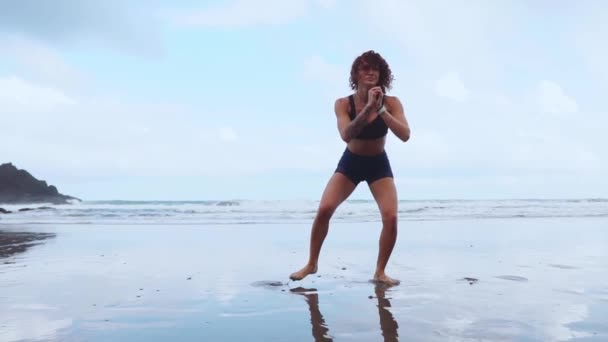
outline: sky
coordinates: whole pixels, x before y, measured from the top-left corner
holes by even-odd
[[[9,162],[58,187],[60,192],[88,200],[319,199],[345,147],[338,133],[333,106],[335,99],[352,93],[347,81],[352,61],[366,50],[376,50],[387,60],[396,78],[389,94],[400,98],[411,129],[411,139],[404,143],[390,133],[386,145],[400,199],[608,198],[608,107],[604,101],[608,86],[607,3],[599,1],[464,1],[336,0],[118,1],[0,1],[0,163]],[[366,184],[362,183],[350,198],[372,199]]]

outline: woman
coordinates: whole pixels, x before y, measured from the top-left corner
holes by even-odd
[[[350,84],[355,94],[335,100],[334,107],[339,133],[347,145],[334,173],[325,188],[311,230],[309,259],[307,264],[300,270],[290,275],[291,280],[300,280],[310,274],[316,273],[321,248],[328,231],[330,219],[337,208],[355,189],[359,182],[366,181],[381,213],[383,226],[379,242],[379,251],[375,273],[373,278],[376,282],[397,285],[399,281],[386,275],[385,268],[397,239],[397,218],[398,200],[391,167],[384,148],[387,134],[389,130],[403,142],[409,141],[410,133],[409,125],[405,117],[402,104],[396,96],[384,96],[385,90],[390,90],[393,77],[391,70],[382,56],[374,51],[367,51],[355,59],[351,67]]]

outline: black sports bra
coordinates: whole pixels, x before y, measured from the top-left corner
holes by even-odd
[[[388,128],[383,119],[379,115],[375,120],[367,124],[362,130],[359,135],[355,137],[357,139],[368,140],[380,138],[386,135],[388,131]],[[349,112],[349,116],[353,121],[357,114],[355,107],[354,98],[352,94],[349,97],[350,108]],[[384,97],[383,102],[384,104]]]

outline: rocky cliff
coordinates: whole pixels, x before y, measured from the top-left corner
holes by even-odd
[[[17,169],[12,163],[0,164],[0,203],[16,204],[35,203],[42,203],[65,204],[72,200],[79,200],[77,198],[61,194],[55,186],[49,185],[43,180],[38,180],[25,170]]]

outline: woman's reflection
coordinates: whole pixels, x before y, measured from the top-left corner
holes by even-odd
[[[386,298],[385,293],[389,286],[382,284],[376,284],[375,289],[376,297],[378,301],[378,310],[379,314],[381,331],[385,341],[398,341],[398,324],[391,312],[387,308],[392,306],[388,298]]]
[[[319,307],[318,295],[315,288],[305,289],[307,288],[298,287],[290,290],[290,291],[304,296],[309,308],[310,313],[310,317],[312,328],[312,334],[316,342],[322,341],[325,342],[329,341],[333,341],[331,337],[327,334],[329,330],[321,313]]]
[[[310,316],[310,320],[312,327],[312,334],[315,342],[325,342],[333,340],[329,333],[329,329],[319,308],[319,298],[315,288],[306,288],[298,287],[290,290],[290,291],[304,296],[309,308]],[[391,313],[387,308],[391,306],[390,302],[385,295],[386,291],[390,286],[378,284],[375,287],[375,292],[378,303],[377,304],[382,334],[384,341],[398,341],[398,324]]]

